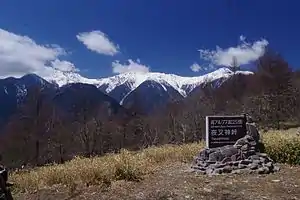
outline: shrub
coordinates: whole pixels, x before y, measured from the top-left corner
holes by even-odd
[[[196,143],[178,145],[166,145],[158,147],[151,147],[137,152],[133,152],[126,150],[121,150],[119,154],[109,154],[101,157],[85,158],[76,157],[76,158],[63,164],[59,164],[41,167],[33,169],[28,172],[14,172],[11,177],[12,181],[16,184],[17,189],[24,191],[32,191],[57,184],[64,185],[72,190],[78,185],[99,185],[104,187],[108,187],[112,181],[120,180],[133,181],[138,181],[142,179],[144,175],[152,172],[160,168],[164,163],[173,162],[191,162],[204,146],[204,142]],[[300,164],[300,136],[297,135],[295,129],[281,132],[279,131],[271,131],[262,134],[262,139],[264,151],[275,161],[281,163],[296,164]]]
[[[299,165],[300,163],[300,136],[294,133],[297,131],[292,131],[290,130],[285,132],[279,131],[270,131],[262,135],[262,140],[264,144],[265,148],[265,152],[276,162],[281,163],[285,163],[293,165]]]

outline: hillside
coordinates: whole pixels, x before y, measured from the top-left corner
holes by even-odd
[[[9,120],[19,110],[17,110],[26,98],[29,91],[33,88],[42,88],[49,98],[54,98],[55,95],[63,92],[67,86],[77,88],[77,93],[84,98],[88,97],[97,99],[99,95],[107,95],[106,100],[112,104],[115,110],[121,105],[128,109],[134,109],[138,106],[141,113],[149,114],[160,109],[165,109],[170,102],[181,100],[193,93],[202,89],[206,85],[211,85],[215,88],[217,88],[228,80],[233,76],[233,72],[227,68],[221,68],[205,75],[194,77],[182,77],[177,75],[160,73],[126,73],[106,78],[94,79],[90,79],[82,77],[78,74],[74,74],[70,72],[59,73],[45,79],[34,74],[28,74],[18,78],[8,77],[10,78],[0,79],[0,96],[2,100],[2,105],[0,108],[0,129],[6,125]],[[69,96],[64,94],[64,101],[69,100],[69,104],[75,103],[74,95]],[[79,89],[78,84],[84,85],[90,90],[90,94],[87,96],[84,95],[84,89]],[[245,71],[239,71],[237,74],[245,77],[254,73]]]
[[[300,18],[299,6],[289,1],[244,1],[238,0],[212,1],[154,1],[148,0],[120,1],[60,1],[56,0],[44,1],[36,0],[29,2],[18,0],[0,2],[0,200],[31,199],[69,200],[75,199],[156,200],[300,200],[300,73],[297,37],[300,33],[298,14]]]
[[[41,78],[35,75],[30,74],[18,79],[11,78],[0,80],[0,86],[3,90],[0,89],[1,106],[0,107],[0,132],[8,125],[10,121],[14,120],[17,116],[22,115],[26,107],[32,106],[36,103],[40,103],[42,107],[41,106],[40,112],[47,112],[42,108],[48,107],[48,109],[56,107],[59,111],[57,115],[72,117],[77,112],[84,106],[86,106],[86,110],[92,113],[92,111],[99,111],[101,106],[103,117],[105,114],[108,118],[114,115],[125,116],[131,114],[114,99],[108,95],[100,91],[96,86],[88,84],[78,83],[71,83],[58,88],[56,84],[52,84]]]
[[[203,143],[179,145],[167,145],[159,147],[153,147],[137,152],[122,151],[120,154],[110,154],[103,157],[85,158],[78,158],[64,164],[49,166],[13,173],[12,179],[16,184],[15,193],[16,199],[80,199],[84,198],[91,199],[171,199],[175,200],[188,199],[215,199],[219,200],[232,199],[239,200],[262,199],[276,200],[287,199],[300,199],[300,181],[298,178],[300,174],[300,167],[282,163],[289,163],[289,158],[300,157],[299,151],[300,147],[300,139],[297,133],[297,129],[291,129],[286,131],[272,131],[263,134],[263,141],[266,146],[266,152],[274,159],[280,163],[281,170],[273,174],[265,175],[257,175],[253,174],[243,175],[220,175],[211,177],[196,174],[190,171],[190,165],[193,158],[203,147]],[[288,146],[296,147],[289,150]],[[279,156],[280,155],[289,155],[289,157]]]
[[[288,64],[280,57],[276,55],[267,55],[260,60],[260,64],[251,76],[239,73],[235,74],[231,72],[219,75],[220,77],[197,88],[186,97],[182,97],[180,93],[172,87],[163,85],[159,82],[151,80],[143,81],[127,97],[130,101],[124,100],[124,106],[132,107],[130,109],[122,107],[117,100],[102,91],[93,84],[75,83],[68,84],[58,88],[51,89],[50,93],[40,87],[36,90],[26,90],[26,98],[25,105],[20,106],[20,111],[9,119],[1,137],[0,151],[3,155],[3,159],[9,167],[20,166],[24,164],[36,166],[54,162],[63,163],[78,155],[84,156],[105,155],[106,153],[117,152],[121,149],[138,150],[155,145],[191,143],[203,139],[205,135],[205,115],[227,115],[247,113],[253,117],[259,126],[265,130],[299,126],[300,120],[300,87],[297,74],[290,69]],[[7,95],[3,88],[5,97],[10,97],[2,109],[8,109],[10,104],[19,100],[12,91],[18,91],[19,86],[14,85]],[[35,76],[30,76],[33,83],[40,79]],[[157,110],[145,115],[141,110],[149,111],[153,109]]]
[[[33,194],[22,195],[15,199],[46,199],[50,200],[61,199],[85,199],[98,200],[102,199],[151,200],[182,200],[186,199],[203,200],[257,200],[264,199],[269,200],[296,199],[300,199],[300,182],[298,178],[300,174],[300,167],[281,166],[283,170],[277,174],[266,176],[235,176],[207,177],[195,176],[194,174],[185,172],[189,165],[178,163],[173,163],[168,165],[160,166],[159,170],[148,176],[142,182],[135,182],[117,181],[112,184],[109,189],[103,190],[96,186],[85,188],[70,194],[67,189],[58,187],[57,189],[49,190],[43,190]]]

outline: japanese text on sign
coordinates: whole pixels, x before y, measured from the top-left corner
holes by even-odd
[[[228,136],[233,135],[237,135],[237,129],[230,129],[232,130],[228,129],[224,129],[226,130],[220,129],[214,129],[212,130],[211,131],[211,136],[225,136],[223,135]]]
[[[243,116],[210,116],[206,118],[206,135],[207,145],[209,148],[218,147],[226,145],[231,145],[235,143],[238,139],[245,136],[246,134],[246,118]]]
[[[239,124],[243,124],[243,120],[239,119],[237,120],[211,120],[210,124],[213,125],[232,125]]]

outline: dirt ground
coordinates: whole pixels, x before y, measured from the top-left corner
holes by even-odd
[[[82,199],[100,200],[105,199],[118,200],[122,199],[127,200],[180,200],[184,199],[207,200],[292,200],[300,200],[300,167],[295,167],[280,165],[281,171],[270,175],[258,175],[254,174],[248,175],[221,175],[210,177],[189,172],[189,165],[178,163],[177,164],[167,165],[153,174],[147,175],[141,182],[130,182],[122,181],[114,182],[111,187],[105,190],[95,186],[76,190],[71,193],[65,189],[55,190],[46,190],[40,191],[34,194],[23,194],[14,198],[19,200],[32,199],[37,200],[41,199],[46,200],[65,200],[69,199],[84,200]]]

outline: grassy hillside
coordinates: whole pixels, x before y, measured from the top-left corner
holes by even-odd
[[[167,145],[159,147],[152,147],[136,152],[130,152],[126,150],[122,150],[119,154],[110,154],[102,157],[86,158],[82,158],[78,157],[62,165],[54,165],[41,167],[27,171],[23,171],[13,172],[10,180],[16,184],[15,192],[30,192],[60,185],[66,186],[70,191],[74,191],[76,188],[94,185],[98,185],[102,188],[107,188],[115,181],[119,180],[136,181],[141,181],[147,175],[154,173],[163,166],[173,163],[190,163],[195,155],[204,147],[204,142],[180,145]],[[274,160],[282,163],[295,164],[300,164],[300,136],[297,135],[297,128],[284,131],[270,131],[262,135],[262,139],[266,147],[266,151]]]

